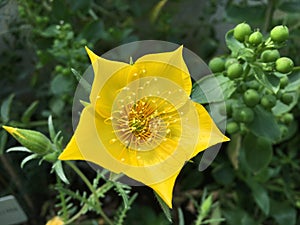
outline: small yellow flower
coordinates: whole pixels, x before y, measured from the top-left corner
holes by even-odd
[[[64,223],[61,219],[61,218],[57,216],[53,218],[46,223],[46,225],[63,225]]]
[[[133,64],[107,60],[98,56],[88,49],[86,49],[91,60],[94,72],[94,79],[90,96],[90,104],[84,108],[76,131],[65,149],[59,157],[60,160],[85,160],[93,162],[115,173],[122,173],[150,187],[165,201],[168,206],[172,208],[172,192],[176,178],[185,163],[200,152],[213,145],[229,140],[219,130],[203,106],[192,101],[190,97],[192,86],[190,74],[182,56],[182,46],[174,51],[162,53],[144,55]]]

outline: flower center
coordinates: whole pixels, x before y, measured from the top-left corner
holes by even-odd
[[[120,110],[114,112],[112,116],[112,122],[115,134],[118,138],[126,147],[131,149],[136,150],[144,151],[151,150],[160,144],[169,132],[167,128],[167,123],[164,121],[162,113],[159,113],[157,109],[158,105],[162,104],[162,99],[152,98],[152,100],[145,98],[139,100],[136,102],[129,103],[127,106],[122,105]]]

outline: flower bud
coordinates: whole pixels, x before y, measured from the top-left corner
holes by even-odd
[[[39,154],[44,154],[50,152],[51,150],[52,145],[50,141],[46,136],[39,132],[25,129],[21,129],[7,126],[3,126],[4,129],[9,133],[21,144],[33,152]]]

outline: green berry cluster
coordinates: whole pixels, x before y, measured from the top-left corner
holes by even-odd
[[[258,107],[268,112],[272,112],[276,104],[281,104],[290,105],[294,100],[295,95],[284,89],[290,84],[289,75],[292,73],[294,66],[292,59],[280,55],[280,48],[284,47],[289,37],[289,29],[283,25],[276,26],[271,30],[269,34],[263,34],[257,29],[252,29],[250,25],[246,23],[240,23],[226,34],[226,40],[228,47],[232,54],[214,58],[209,62],[209,66],[212,72],[217,76],[223,76],[228,78],[229,82],[234,84],[235,90],[230,96],[226,96],[226,111],[228,118],[227,131],[230,135],[239,132],[244,133],[249,130],[248,125],[254,121],[257,113],[255,109]],[[291,113],[288,112],[278,116],[273,115],[281,126],[286,126],[292,122],[293,118]]]

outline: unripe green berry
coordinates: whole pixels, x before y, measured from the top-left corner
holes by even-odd
[[[210,59],[209,66],[213,73],[216,73],[224,71],[225,67],[225,63],[224,60],[218,57],[215,58],[214,57],[211,61]]]
[[[280,88],[284,88],[288,85],[289,81],[288,77],[286,75],[280,78]]]
[[[281,119],[282,122],[286,124],[290,124],[294,119],[294,118],[293,114],[289,113],[287,113],[283,115]]]
[[[279,72],[284,73],[288,73],[292,71],[294,66],[294,64],[292,60],[290,58],[286,57],[282,57],[278,59],[277,59],[275,63],[276,70]]]
[[[293,101],[293,95],[289,93],[283,93],[280,99],[281,99],[282,102],[288,105]]]
[[[237,78],[242,76],[243,72],[243,68],[241,64],[237,63],[233,63],[235,64],[230,65],[227,70],[227,74],[228,78],[233,79]]]
[[[256,89],[256,90],[260,88],[261,84],[256,80],[252,80],[248,82],[247,81],[246,86],[250,89]]]
[[[250,107],[254,107],[255,105],[259,103],[260,99],[260,97],[257,91],[253,89],[249,89],[244,93],[243,98],[245,104]]]
[[[235,39],[236,39],[241,42],[243,42],[247,36],[249,36],[251,32],[251,27],[246,23],[242,23],[238,24],[234,29],[234,33],[233,34]]]
[[[237,123],[233,121],[231,122],[229,122],[226,127],[226,130],[228,134],[233,134],[239,131],[239,127],[238,123]]]
[[[281,134],[282,138],[283,137],[288,133],[288,129],[286,125],[280,124],[279,127]]]
[[[235,58],[230,58],[226,60],[225,65],[225,69],[228,69],[229,66],[235,63],[238,63],[238,60]]]
[[[263,107],[267,109],[271,109],[274,105],[275,106],[277,98],[276,100],[276,97],[273,95],[265,95],[267,96],[263,96],[261,99],[260,103]]]
[[[289,37],[289,31],[288,27],[283,25],[280,25],[275,27],[271,30],[270,35],[271,39],[275,42],[282,42],[288,39]]]
[[[258,45],[262,42],[263,38],[263,36],[261,32],[257,31],[256,31],[250,35],[249,38],[249,43],[253,45]]]
[[[233,119],[238,122],[242,122],[249,123],[253,121],[254,117],[254,113],[252,109],[248,107],[246,107],[236,110],[234,110],[233,115]]]
[[[263,62],[273,62],[277,60],[280,56],[280,54],[278,50],[266,50],[261,54],[261,58]]]

